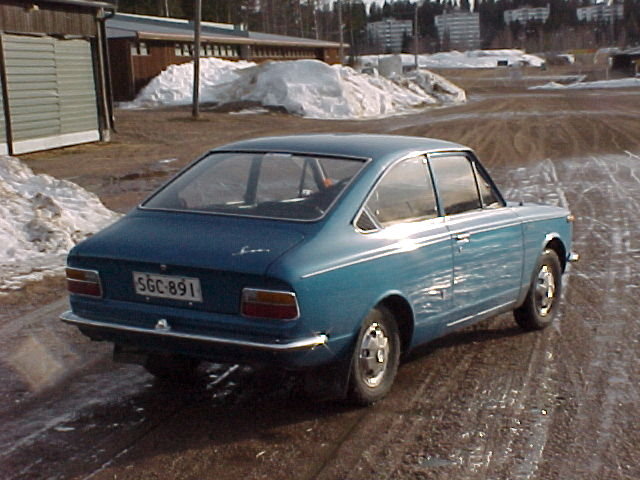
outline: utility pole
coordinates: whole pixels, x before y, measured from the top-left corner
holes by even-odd
[[[167,17],[171,16],[169,14],[169,9],[168,0],[158,0],[158,12],[159,10],[161,16]]]
[[[339,31],[339,59],[341,64],[343,63],[344,55],[344,42],[343,29],[342,8],[342,4],[341,0],[337,0],[338,15]]]
[[[414,23],[413,27],[414,33],[413,37],[414,41],[414,51],[415,67],[416,73],[419,69],[418,50],[418,8],[419,2],[415,2],[414,19]]]
[[[199,116],[199,90],[200,68],[200,41],[202,0],[195,0],[194,21],[194,36],[193,55],[194,68],[193,95],[192,116],[197,119]]]

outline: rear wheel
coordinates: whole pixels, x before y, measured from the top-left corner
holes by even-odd
[[[551,324],[557,315],[561,292],[561,279],[562,271],[557,254],[552,249],[546,249],[539,258],[529,291],[523,305],[514,311],[515,320],[524,330],[537,330],[545,328]]]
[[[400,349],[400,342],[398,328],[392,313],[385,306],[378,306],[369,313],[362,326],[357,339],[351,362],[348,397],[351,402],[358,405],[369,405],[384,397],[389,391],[393,383],[399,365]]]
[[[144,364],[146,370],[157,378],[171,382],[182,383],[191,382],[197,378],[197,369],[201,362],[197,359],[180,355],[171,355],[149,354]]]

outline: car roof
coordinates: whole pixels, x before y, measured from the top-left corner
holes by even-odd
[[[456,143],[432,138],[392,135],[334,133],[336,134],[311,134],[265,137],[239,141],[216,148],[212,151],[258,151],[311,154],[372,159],[377,160],[396,158],[415,152],[422,152],[456,150],[469,150],[469,148]]]

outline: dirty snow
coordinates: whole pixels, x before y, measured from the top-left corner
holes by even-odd
[[[119,215],[104,207],[97,196],[68,181],[56,179],[48,175],[36,175],[16,157],[0,156],[0,294],[19,288],[27,282],[41,280],[44,276],[62,272],[68,250],[79,241],[115,220]]]
[[[608,80],[585,82],[576,82],[569,84],[562,84],[555,82],[550,82],[543,85],[530,87],[529,89],[549,89],[553,90],[555,89],[559,90],[570,89],[600,89],[623,88],[635,88],[640,87],[640,78],[623,78],[621,79]]]
[[[442,77],[427,71],[422,72],[413,80],[407,77],[388,79],[375,74],[371,75],[358,73],[354,69],[340,65],[331,66],[318,60],[305,60],[269,62],[258,65],[247,62],[233,62],[212,58],[202,60],[200,98],[203,103],[224,104],[242,102],[269,107],[283,108],[290,113],[310,118],[325,119],[351,119],[374,118],[395,115],[427,106],[448,103],[454,104],[466,101],[465,92]],[[155,107],[187,104],[191,102],[193,66],[189,63],[169,67],[145,87],[134,101],[121,106],[128,108]]]
[[[497,49],[495,50],[475,50],[463,52],[455,51],[445,52],[441,52],[433,54],[422,54],[418,55],[418,63],[420,68],[443,68],[458,69],[481,68],[496,68],[498,61],[506,61],[509,66],[529,66],[540,67],[545,63],[544,59],[534,55],[528,54],[521,50],[515,49]],[[376,66],[380,58],[388,57],[390,55],[370,55],[362,57],[362,61],[364,65]],[[411,67],[415,65],[415,56],[411,54],[401,54],[402,64],[406,67]]]

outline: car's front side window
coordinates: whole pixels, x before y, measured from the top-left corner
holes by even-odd
[[[502,206],[502,202],[500,201],[492,187],[490,182],[483,172],[479,169],[477,164],[474,163],[474,170],[475,170],[478,188],[482,202],[483,208],[496,208]]]
[[[457,154],[458,155],[435,156],[430,158],[430,164],[432,172],[434,176],[439,197],[445,214],[450,215],[483,208],[479,197],[473,168],[471,163],[465,155]]]
[[[365,208],[357,224],[363,230],[371,230],[361,226],[369,223],[364,218],[372,216],[380,225],[386,226],[402,222],[420,221],[438,216],[436,200],[431,180],[424,161],[424,157],[416,157],[402,161],[391,168],[377,185],[367,201]]]

